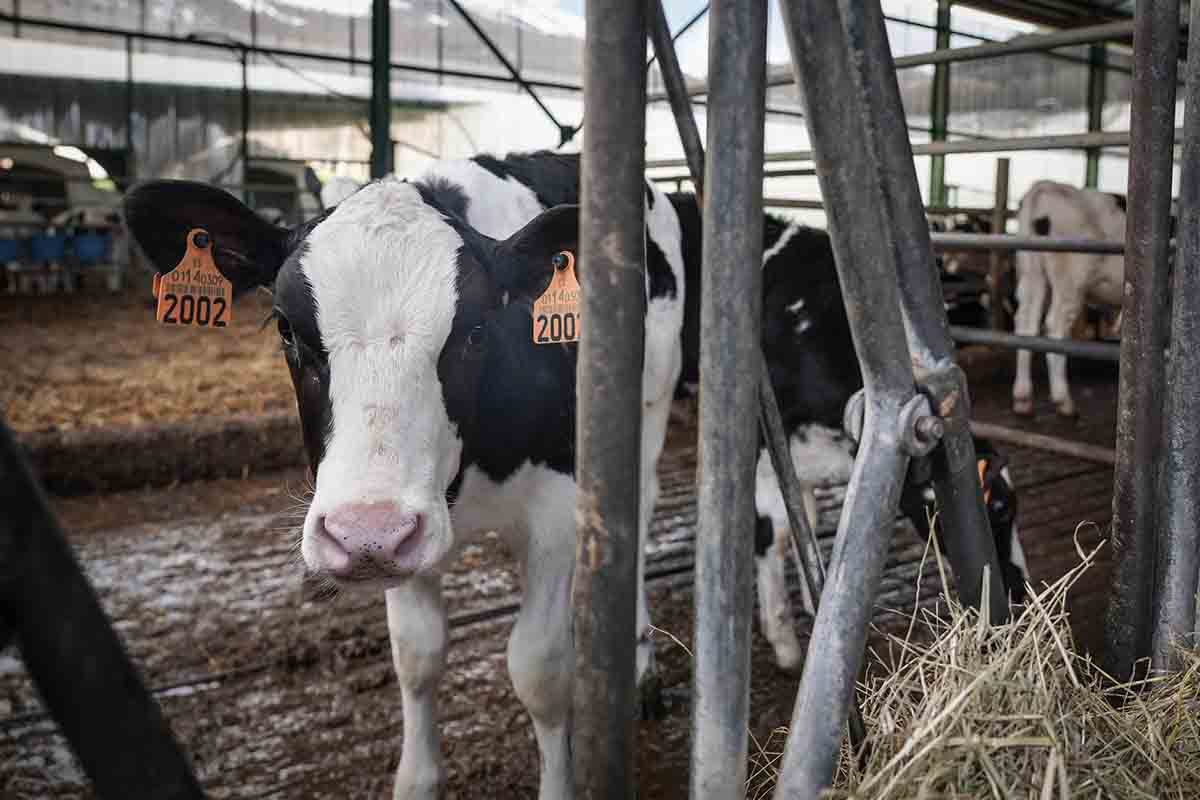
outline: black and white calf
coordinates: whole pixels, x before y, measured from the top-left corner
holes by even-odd
[[[789,438],[791,454],[803,489],[810,523],[816,525],[816,500],[813,488],[819,484],[848,482],[853,465],[853,443],[841,431],[843,410],[851,395],[863,386],[829,237],[825,232],[768,216],[764,227],[762,348]],[[760,620],[765,637],[772,643],[778,664],[787,670],[799,667],[803,652],[796,637],[784,570],[789,544],[787,516],[778,482],[763,442],[757,466],[756,503],[759,516],[756,544]],[[991,528],[1011,601],[1022,602],[1028,576],[1016,526],[1016,493],[1003,457],[986,441],[976,438],[975,443]],[[689,289],[683,336],[684,364],[681,383],[698,379],[700,280],[700,210],[693,195],[675,194],[670,197],[680,217]],[[927,507],[935,501],[931,486],[906,485],[900,503],[901,511],[924,537],[929,531]],[[813,613],[813,603],[802,583],[802,597],[808,613]]]
[[[137,187],[127,198],[126,211],[132,233],[161,272],[178,263],[188,229],[204,226],[213,236],[216,263],[240,292],[255,286],[273,287],[279,331],[295,388],[306,448],[317,482],[303,526],[301,551],[309,569],[345,585],[385,589],[389,629],[403,703],[403,748],[393,793],[396,798],[434,798],[444,779],[434,703],[448,639],[439,572],[453,553],[479,533],[500,530],[523,565],[524,601],[508,645],[508,664],[516,692],[532,718],[541,755],[540,799],[572,797],[569,733],[572,669],[571,582],[575,556],[575,345],[534,345],[530,306],[549,284],[556,252],[576,249],[579,213],[575,207],[541,208],[578,197],[577,161],[513,159],[448,163],[416,183],[384,178],[355,191],[318,219],[290,231],[273,227],[222,190],[187,182],[154,182]],[[678,221],[665,195],[647,186],[648,253],[642,459],[643,536],[658,493],[655,472],[679,369],[684,280]],[[651,669],[652,644],[644,634],[637,648],[641,676]],[[643,635],[648,624],[644,600],[639,591],[639,618]]]

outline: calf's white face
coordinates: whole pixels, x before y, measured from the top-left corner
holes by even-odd
[[[460,485],[468,461],[499,482],[528,460],[568,473],[573,465],[574,348],[536,346],[532,343],[530,309],[553,277],[553,253],[576,247],[578,208],[552,208],[504,242],[486,238],[446,211],[435,188],[387,178],[362,188],[325,216],[290,231],[268,225],[230,195],[202,184],[161,180],[138,187],[127,197],[126,210],[135,239],[163,273],[178,264],[187,230],[203,226],[213,235],[215,262],[238,292],[259,285],[274,288],[274,313],[295,391],[315,489],[303,526],[301,552],[310,570],[341,581],[390,585],[437,567],[454,547],[449,499]]]
[[[422,571],[437,564],[452,546],[446,492],[459,467],[462,443],[447,413],[437,365],[454,323],[457,301],[458,257],[464,241],[439,213],[425,203],[413,185],[391,180],[371,184],[347,199],[309,233],[294,266],[311,289],[311,307],[279,310],[283,314],[313,313],[321,345],[327,354],[329,423],[313,498],[304,523],[301,551],[310,570],[342,578],[382,578]]]

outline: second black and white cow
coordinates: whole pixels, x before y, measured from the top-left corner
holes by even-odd
[[[780,408],[793,460],[803,488],[810,523],[816,525],[815,485],[848,482],[853,465],[853,444],[841,430],[843,410],[851,395],[863,386],[829,236],[824,232],[767,215],[764,227],[762,348]],[[793,614],[784,578],[786,555],[790,551],[787,516],[778,482],[764,444],[760,444],[755,500],[759,515],[756,545],[760,621],[765,637],[772,643],[778,664],[788,670],[799,666],[803,653],[794,630]],[[1004,459],[988,441],[974,439],[990,525],[1011,601],[1023,602],[1028,575],[1016,525],[1017,495]],[[695,382],[699,370],[700,244],[701,212],[693,195],[674,194],[670,196],[680,218],[688,286],[683,337],[684,364],[680,382]],[[899,508],[923,537],[929,533],[929,511],[935,497],[930,486],[908,484],[902,495]],[[802,584],[802,596],[807,613],[813,613],[813,602]]]
[[[575,345],[535,345],[531,332],[531,306],[552,280],[556,253],[576,249],[579,213],[576,207],[539,208],[578,194],[577,167],[517,160],[460,163],[415,183],[386,179],[364,186],[317,219],[292,230],[273,227],[224,191],[200,184],[159,181],[137,187],[126,199],[127,220],[142,249],[162,273],[179,263],[188,229],[202,227],[212,233],[216,263],[239,292],[259,285],[273,288],[278,329],[296,392],[305,444],[316,481],[301,536],[301,552],[309,570],[343,585],[385,589],[389,629],[403,705],[403,748],[394,788],[395,798],[435,798],[444,780],[435,701],[449,638],[439,572],[453,553],[476,535],[499,530],[523,564],[523,601],[508,647],[508,664],[516,693],[531,715],[541,755],[540,799],[572,797],[569,734],[572,671],[571,584],[576,552],[575,415]],[[643,533],[656,499],[655,463],[661,450],[680,362],[684,280],[678,221],[666,196],[647,186],[648,258],[642,441]],[[639,591],[638,669],[643,676],[652,668],[645,603]],[[505,235],[506,211],[521,220]]]

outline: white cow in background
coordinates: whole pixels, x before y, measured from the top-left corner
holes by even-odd
[[[1045,314],[1045,326],[1048,337],[1066,339],[1089,302],[1120,306],[1123,300],[1124,260],[1123,255],[1020,251],[1015,258],[1018,306],[1015,319],[1015,332],[1020,335],[1040,335],[1049,291],[1049,307]],[[1020,235],[1124,242],[1126,218],[1124,197],[1091,189],[1081,189],[1051,181],[1038,181],[1021,199],[1018,216]],[[1060,415],[1075,416],[1076,410],[1068,385],[1066,355],[1047,354],[1051,396]],[[1019,349],[1013,392],[1013,411],[1026,416],[1033,412],[1033,393],[1031,376],[1032,352]]]

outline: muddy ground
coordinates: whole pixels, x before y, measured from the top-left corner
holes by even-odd
[[[105,606],[191,758],[210,797],[371,798],[389,796],[390,776],[398,759],[401,719],[380,596],[348,594],[325,600],[302,580],[293,523],[306,486],[302,472],[293,472],[54,501],[57,511]],[[519,575],[497,539],[465,550],[444,579],[452,620],[453,643],[441,697],[449,797],[534,797],[538,759],[528,718],[511,690],[504,668],[505,643],[519,596]],[[1111,473],[1107,467],[1008,447],[1020,496],[1021,530],[1035,581],[1052,580],[1076,563],[1072,538],[1082,520],[1105,523],[1111,501]],[[17,653],[0,655],[0,796],[11,798],[89,797],[86,781],[37,699]],[[675,425],[661,468],[664,492],[654,522],[648,572],[654,623],[690,646],[695,450],[688,425]],[[639,772],[643,798],[685,798],[688,750],[690,659],[681,647],[664,635],[657,640],[666,707],[665,717],[639,725]],[[797,679],[778,672],[755,623],[751,729],[756,741],[776,750],[772,733],[790,717]],[[1112,446],[1112,371],[1086,371],[1077,382],[1083,422],[1057,421],[1044,400],[1031,427]],[[896,535],[875,619],[881,629],[902,625],[914,603],[923,545],[903,526]],[[1073,600],[1077,638],[1087,649],[1097,646],[1107,580],[1107,556],[1078,586]],[[1008,424],[1006,367],[978,366],[973,375],[977,417]],[[919,602],[930,605],[940,589],[935,572],[926,566]],[[823,495],[825,534],[832,528],[840,493],[835,489]],[[1103,538],[1100,527],[1082,526],[1077,536],[1087,546]],[[803,641],[808,621],[797,620]]]

